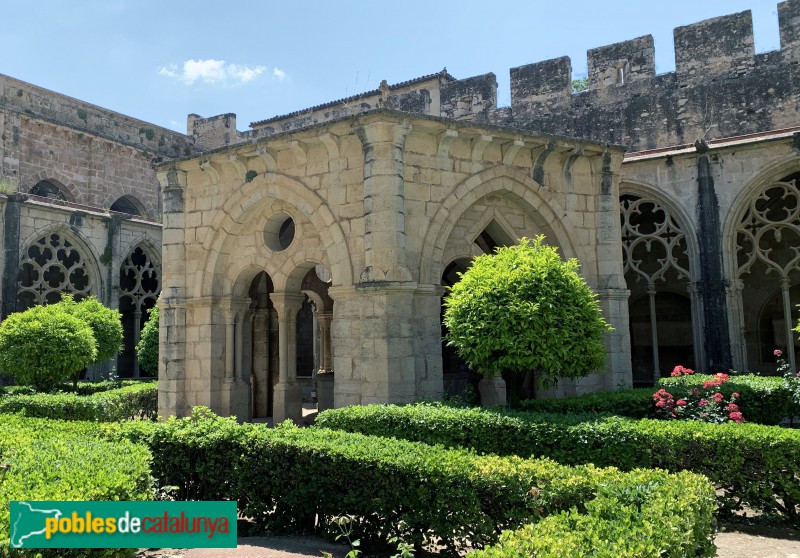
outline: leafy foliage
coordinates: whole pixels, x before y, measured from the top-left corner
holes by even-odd
[[[85,395],[69,393],[5,395],[0,397],[0,414],[20,413],[25,416],[66,420],[101,421],[112,422],[139,418],[153,420],[157,417],[157,385],[153,382],[139,382],[135,384]]]
[[[576,260],[561,260],[556,249],[543,244],[544,236],[532,240],[524,239],[516,246],[498,249],[494,255],[484,255],[475,259],[471,267],[452,288],[445,301],[444,323],[448,329],[447,339],[471,367],[489,375],[498,375],[505,371],[521,373],[535,369],[540,381],[562,377],[582,377],[604,365],[605,355],[603,336],[610,328],[603,318],[595,296],[577,272],[579,265]]]
[[[154,453],[153,472],[161,485],[177,485],[179,498],[204,499],[238,498],[239,512],[255,520],[261,529],[297,531],[312,529],[318,516],[324,526],[345,515],[351,518],[352,536],[359,539],[365,549],[373,549],[393,537],[414,543],[417,548],[434,541],[452,551],[472,545],[479,547],[496,541],[501,529],[516,528],[549,516],[570,512],[602,517],[606,508],[622,503],[643,508],[637,520],[646,524],[654,518],[642,501],[641,492],[671,495],[658,501],[665,514],[676,516],[667,523],[676,543],[693,555],[711,555],[714,495],[708,480],[694,474],[671,475],[661,471],[638,471],[630,474],[614,469],[598,469],[592,466],[567,467],[546,459],[525,459],[518,457],[481,456],[469,450],[444,448],[394,439],[359,435],[319,428],[298,428],[285,424],[273,429],[217,417],[206,410],[196,409],[192,419],[171,419],[164,423],[128,423],[114,434],[147,441]],[[576,547],[573,556],[588,550]],[[649,528],[662,529],[656,523]]]
[[[532,399],[523,401],[520,406],[521,410],[532,412],[550,413],[593,414],[601,413],[634,418],[655,418],[655,408],[653,404],[653,390],[649,388],[636,388],[609,392],[595,393],[572,397],[545,399]]]
[[[159,314],[158,307],[156,306],[149,310],[149,318],[142,331],[140,340],[136,347],[137,354],[139,365],[141,369],[154,374],[158,374],[159,346]]]
[[[394,406],[390,404],[329,410],[319,414],[317,425],[353,432],[386,436],[452,447],[463,447],[498,455],[540,456],[554,459],[560,463],[574,465],[590,463],[630,470],[638,467],[666,469],[672,471],[687,470],[707,476],[718,488],[718,501],[722,511],[729,512],[747,507],[767,513],[776,513],[800,525],[800,477],[792,473],[800,457],[800,431],[756,424],[715,424],[687,421],[636,420],[598,415],[586,416],[521,413],[502,414],[483,409],[458,409],[432,405]]]
[[[117,356],[122,349],[123,331],[121,321],[121,314],[116,310],[105,307],[96,297],[91,296],[76,303],[71,295],[63,294],[60,302],[55,305],[67,313],[86,322],[91,328],[96,342],[97,354],[92,363],[101,363]]]
[[[0,462],[8,467],[0,483],[0,556],[55,558],[118,558],[135,556],[135,550],[105,549],[12,550],[8,548],[9,537],[9,500],[151,500],[149,465],[150,454],[145,446],[121,439],[111,440],[94,425],[89,423],[63,422],[4,415],[0,417]]]
[[[45,390],[64,381],[95,360],[97,353],[96,344],[91,328],[86,322],[71,315],[57,304],[49,306],[37,306],[22,312],[13,314],[0,324],[0,370],[13,377],[20,384],[31,385],[40,390]]]

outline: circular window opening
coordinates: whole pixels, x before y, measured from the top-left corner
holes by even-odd
[[[265,241],[269,249],[277,252],[287,249],[291,244],[295,236],[295,222],[291,216],[284,212],[280,212],[273,215],[268,219],[265,231]]]

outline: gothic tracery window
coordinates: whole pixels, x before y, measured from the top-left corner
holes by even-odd
[[[119,376],[129,376],[138,377],[140,373],[135,353],[135,347],[139,340],[142,327],[148,318],[148,311],[155,306],[160,290],[160,271],[146,251],[140,246],[134,249],[123,262],[120,271],[120,290],[119,309],[122,315],[123,329],[123,350],[117,359]]]
[[[750,200],[736,230],[736,287],[739,293],[741,305],[739,317],[747,354],[744,360],[751,369],[765,369],[765,364],[774,363],[773,349],[780,348],[794,367],[798,359],[792,328],[797,322],[797,309],[800,279],[800,191],[798,187],[799,172],[762,187]]]
[[[630,290],[630,316],[632,360],[635,383],[651,384],[678,364],[693,366],[695,360],[692,327],[692,301],[689,296],[691,281],[690,266],[686,235],[675,218],[665,206],[651,199],[625,194],[620,199],[623,258],[625,279]]]
[[[92,287],[85,260],[75,246],[61,233],[56,232],[42,237],[30,245],[22,255],[17,279],[18,283],[17,310],[20,311],[36,305],[59,302],[62,293],[72,293],[78,301],[89,295]]]

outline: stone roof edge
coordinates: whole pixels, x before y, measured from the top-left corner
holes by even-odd
[[[517,136],[524,136],[559,141],[586,146],[593,146],[603,151],[612,150],[620,152],[624,152],[628,149],[623,145],[552,134],[543,134],[527,129],[480,122],[455,120],[443,117],[405,112],[384,108],[377,108],[365,112],[315,124],[301,129],[283,132],[262,138],[255,138],[239,143],[223,146],[180,158],[171,159],[156,163],[152,166],[157,170],[162,168],[166,169],[171,165],[241,148],[305,133],[315,130],[325,129],[342,122],[363,120],[380,115],[409,120],[425,120],[463,129],[470,128],[501,132]]]
[[[327,102],[281,115],[274,116],[266,119],[250,123],[250,128],[254,128],[285,119],[294,117],[357,100],[367,97],[380,94],[381,90],[378,88],[340,99]],[[444,77],[451,81],[458,81],[454,77],[447,72],[446,67],[440,72],[422,76],[394,84],[388,86],[390,90],[404,87],[427,81],[439,77]]]

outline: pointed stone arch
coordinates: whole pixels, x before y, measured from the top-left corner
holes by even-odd
[[[702,302],[698,295],[697,282],[699,278],[698,252],[692,224],[679,205],[654,188],[644,183],[623,183],[620,187],[620,216],[622,240],[623,269],[627,286],[631,293],[628,303],[631,339],[631,360],[634,382],[643,385],[650,385],[667,374],[678,364],[694,368],[698,362],[703,362],[702,317]]]
[[[800,361],[800,348],[796,342],[792,329],[798,318],[797,305],[800,301],[800,193],[800,161],[794,156],[776,161],[763,170],[749,182],[735,199],[724,225],[724,256],[731,283],[728,292],[734,364],[741,368],[775,371],[776,367],[773,351],[778,348],[794,369]],[[765,288],[771,284],[780,290],[780,301],[774,305],[774,296],[768,294],[776,289]],[[768,328],[765,324],[764,313],[770,308],[773,315]]]
[[[123,332],[123,348],[117,359],[117,373],[122,377],[139,377],[141,373],[135,348],[139,342],[142,329],[147,321],[149,312],[156,304],[161,288],[161,269],[159,252],[148,239],[131,245],[120,263],[118,308],[122,316]]]
[[[17,311],[36,305],[57,302],[61,293],[72,293],[79,299],[91,295],[95,295],[102,299],[103,287],[96,256],[90,245],[65,225],[57,224],[31,235],[20,244],[25,248],[21,251],[17,281]]]
[[[557,245],[564,257],[581,257],[578,253],[578,243],[569,229],[562,220],[567,213],[553,198],[552,192],[541,188],[522,170],[504,166],[496,166],[474,175],[455,187],[440,206],[433,218],[426,234],[419,263],[420,275],[420,283],[437,284],[445,263],[442,260],[447,242],[453,228],[463,214],[476,202],[484,196],[499,193],[511,196],[515,200],[534,217],[537,228],[548,237],[549,242]]]

